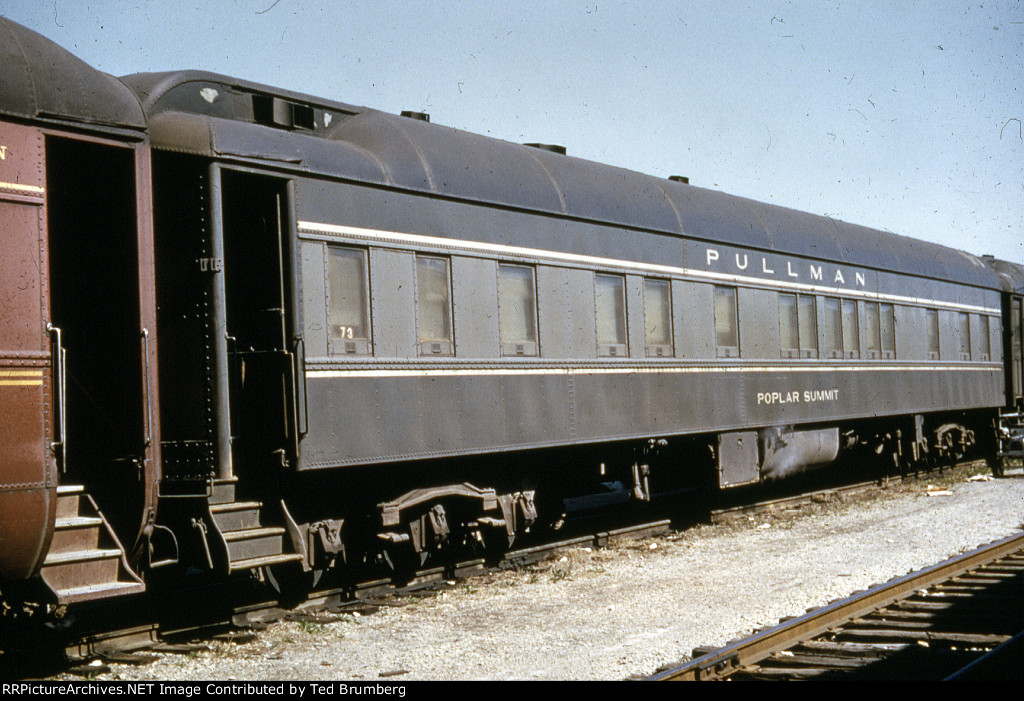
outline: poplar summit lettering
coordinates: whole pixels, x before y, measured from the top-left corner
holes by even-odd
[[[796,391],[783,391],[761,392],[757,393],[757,405],[770,405],[808,403],[839,400],[839,388]]]

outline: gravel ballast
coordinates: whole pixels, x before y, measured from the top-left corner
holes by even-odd
[[[143,667],[113,665],[97,679],[154,680],[385,680],[610,680],[642,677],[687,658],[695,646],[718,646],[769,624],[1020,531],[1024,520],[1024,475],[1016,468],[1004,480],[967,479],[967,472],[899,487],[853,503],[816,505],[794,515],[750,517],[730,526],[700,526],[682,533],[596,550],[581,547],[558,555],[541,565],[464,580],[433,597],[407,600],[368,616],[346,614],[329,622],[277,622],[251,643],[212,642],[210,650],[188,655],[163,655],[159,661]]]

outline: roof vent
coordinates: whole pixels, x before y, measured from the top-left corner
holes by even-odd
[[[280,98],[268,95],[252,94],[253,114],[255,121],[260,124],[285,129],[305,129],[309,130],[314,128],[314,110],[310,106],[290,102]]]
[[[689,177],[685,176],[676,175],[672,175],[667,178],[671,181],[677,182],[683,184],[689,184]]]
[[[430,117],[429,113],[405,110],[400,113],[400,116],[426,122],[430,122]]]
[[[565,146],[551,144],[535,143],[526,143],[523,145],[530,147],[548,151],[566,156],[567,150]]]

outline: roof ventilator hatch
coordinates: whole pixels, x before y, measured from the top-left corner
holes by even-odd
[[[313,130],[315,125],[313,107],[290,102],[281,98],[265,95],[253,94],[252,99],[254,119],[257,123],[277,128]]]
[[[548,151],[564,155],[568,154],[565,146],[552,144],[534,143],[524,143],[523,145],[530,147]]]

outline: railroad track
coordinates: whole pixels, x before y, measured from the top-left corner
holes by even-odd
[[[316,591],[294,608],[284,607],[279,601],[259,600],[246,595],[244,583],[234,581],[176,592],[175,601],[186,602],[180,613],[168,612],[168,600],[156,592],[149,592],[136,602],[136,612],[124,616],[124,602],[117,602],[109,612],[102,604],[93,607],[91,619],[107,621],[108,626],[68,640],[44,640],[34,644],[22,639],[20,650],[0,654],[0,678],[22,678],[26,676],[49,676],[63,671],[90,676],[103,671],[103,665],[84,665],[88,661],[143,664],[152,659],[152,653],[191,653],[205,649],[207,641],[215,639],[241,640],[270,623],[286,619],[321,623],[330,620],[330,615],[354,612],[370,613],[384,606],[404,605],[408,599],[432,595],[451,585],[450,578],[461,579],[492,570],[483,559],[462,561],[453,567],[435,567],[422,570],[406,585],[399,586],[386,579],[363,581],[353,587]],[[552,542],[508,551],[499,566],[523,567],[541,561],[554,552],[574,547],[607,547],[619,542],[668,533],[672,527],[668,519],[611,529],[601,529]],[[225,601],[246,601],[228,608],[218,604]]]
[[[771,499],[762,499],[749,503],[741,503],[721,506],[710,511],[708,515],[709,521],[714,524],[729,524],[744,516],[752,516],[778,514],[815,504],[846,500],[855,497],[878,492],[903,483],[924,479],[956,477],[978,469],[987,469],[985,460],[973,460],[932,470],[911,472],[904,475],[887,475],[871,480],[829,486],[825,488],[803,491]]]
[[[302,610],[337,612],[372,609],[388,597],[419,596],[449,579],[461,579],[484,573],[492,569],[483,559],[462,561],[451,567],[435,567],[422,570],[405,586],[397,586],[387,579],[361,582],[353,589],[313,592],[302,605]],[[895,483],[921,476],[889,477],[882,480],[839,485],[815,491],[713,509],[700,517],[714,524],[730,524],[748,516],[770,514],[777,515],[793,512],[812,504],[840,501],[885,489]],[[626,541],[667,534],[677,527],[670,518],[615,528],[593,528],[584,533],[542,544],[509,550],[497,567],[525,567],[540,562],[550,555],[574,547],[605,548]],[[275,602],[240,607],[232,614],[231,621],[236,626],[258,625],[269,620],[297,615],[292,611],[282,610]],[[945,470],[963,472],[983,464],[975,460]],[[164,629],[167,636],[182,635],[186,630]],[[213,623],[214,628],[225,623]]]
[[[966,554],[839,601],[714,651],[695,651],[695,658],[686,664],[661,672],[650,679],[660,681],[817,679],[822,680],[876,680],[1021,679],[1024,675],[1024,533],[996,542]]]
[[[192,650],[191,645],[168,644],[165,640],[200,639],[218,634],[237,635],[239,631],[287,618],[302,618],[316,613],[371,612],[382,606],[395,605],[395,599],[428,595],[450,579],[461,579],[484,573],[491,569],[482,558],[460,562],[451,567],[434,567],[421,570],[406,585],[397,586],[388,579],[363,581],[351,588],[311,592],[299,609],[282,608],[277,601],[257,601],[238,606],[220,616],[201,621],[149,623],[91,635],[65,647],[66,654],[73,660],[84,660],[98,655],[110,659],[123,657],[120,651],[138,649]],[[615,528],[597,528],[556,541],[510,550],[497,567],[525,567],[539,562],[554,553],[574,547],[608,548],[619,542],[667,534],[675,528],[670,518]],[[752,515],[781,514],[800,509],[810,504],[841,500],[886,488],[890,480],[902,480],[895,476],[886,480],[843,485],[771,499],[722,507],[704,513],[701,518],[716,524],[727,524]],[[233,594],[206,593],[209,598],[232,600]],[[966,462],[955,469],[964,469],[977,466]]]
[[[59,646],[72,662],[101,658],[111,661],[130,662],[141,658],[132,651],[155,650],[178,652],[196,650],[194,640],[211,639],[219,635],[238,636],[275,620],[354,611],[371,612],[381,606],[396,605],[402,598],[430,595],[430,589],[443,588],[445,580],[466,578],[490,570],[483,559],[463,561],[452,567],[423,569],[405,586],[399,587],[385,579],[365,581],[350,588],[312,592],[298,609],[283,607],[280,602],[248,599],[246,603],[225,610],[215,602],[247,600],[243,592],[226,590],[239,582],[204,587],[192,592],[177,592],[176,600],[211,602],[208,606],[189,606],[192,613],[198,608],[206,612],[206,618],[163,616],[159,623],[144,613],[145,605],[141,601],[133,623],[120,628],[95,632]],[[529,567],[556,552],[573,547],[609,547],[617,542],[665,534],[674,529],[670,518],[617,528],[594,528],[557,541],[509,551],[499,566]],[[713,523],[727,523],[752,515],[788,513],[814,503],[839,501],[888,487],[896,478],[844,485],[772,499],[723,507],[704,513],[700,520],[709,520]],[[965,463],[953,469],[962,470],[977,466],[973,463]],[[149,599],[159,601],[160,592],[153,592]],[[109,620],[116,620],[118,615],[110,615]]]
[[[885,489],[889,484],[889,480],[883,480],[844,485],[745,504],[726,506],[710,510],[708,517],[709,523],[731,525],[743,517],[766,515],[776,515],[795,511],[813,504],[840,501]]]

